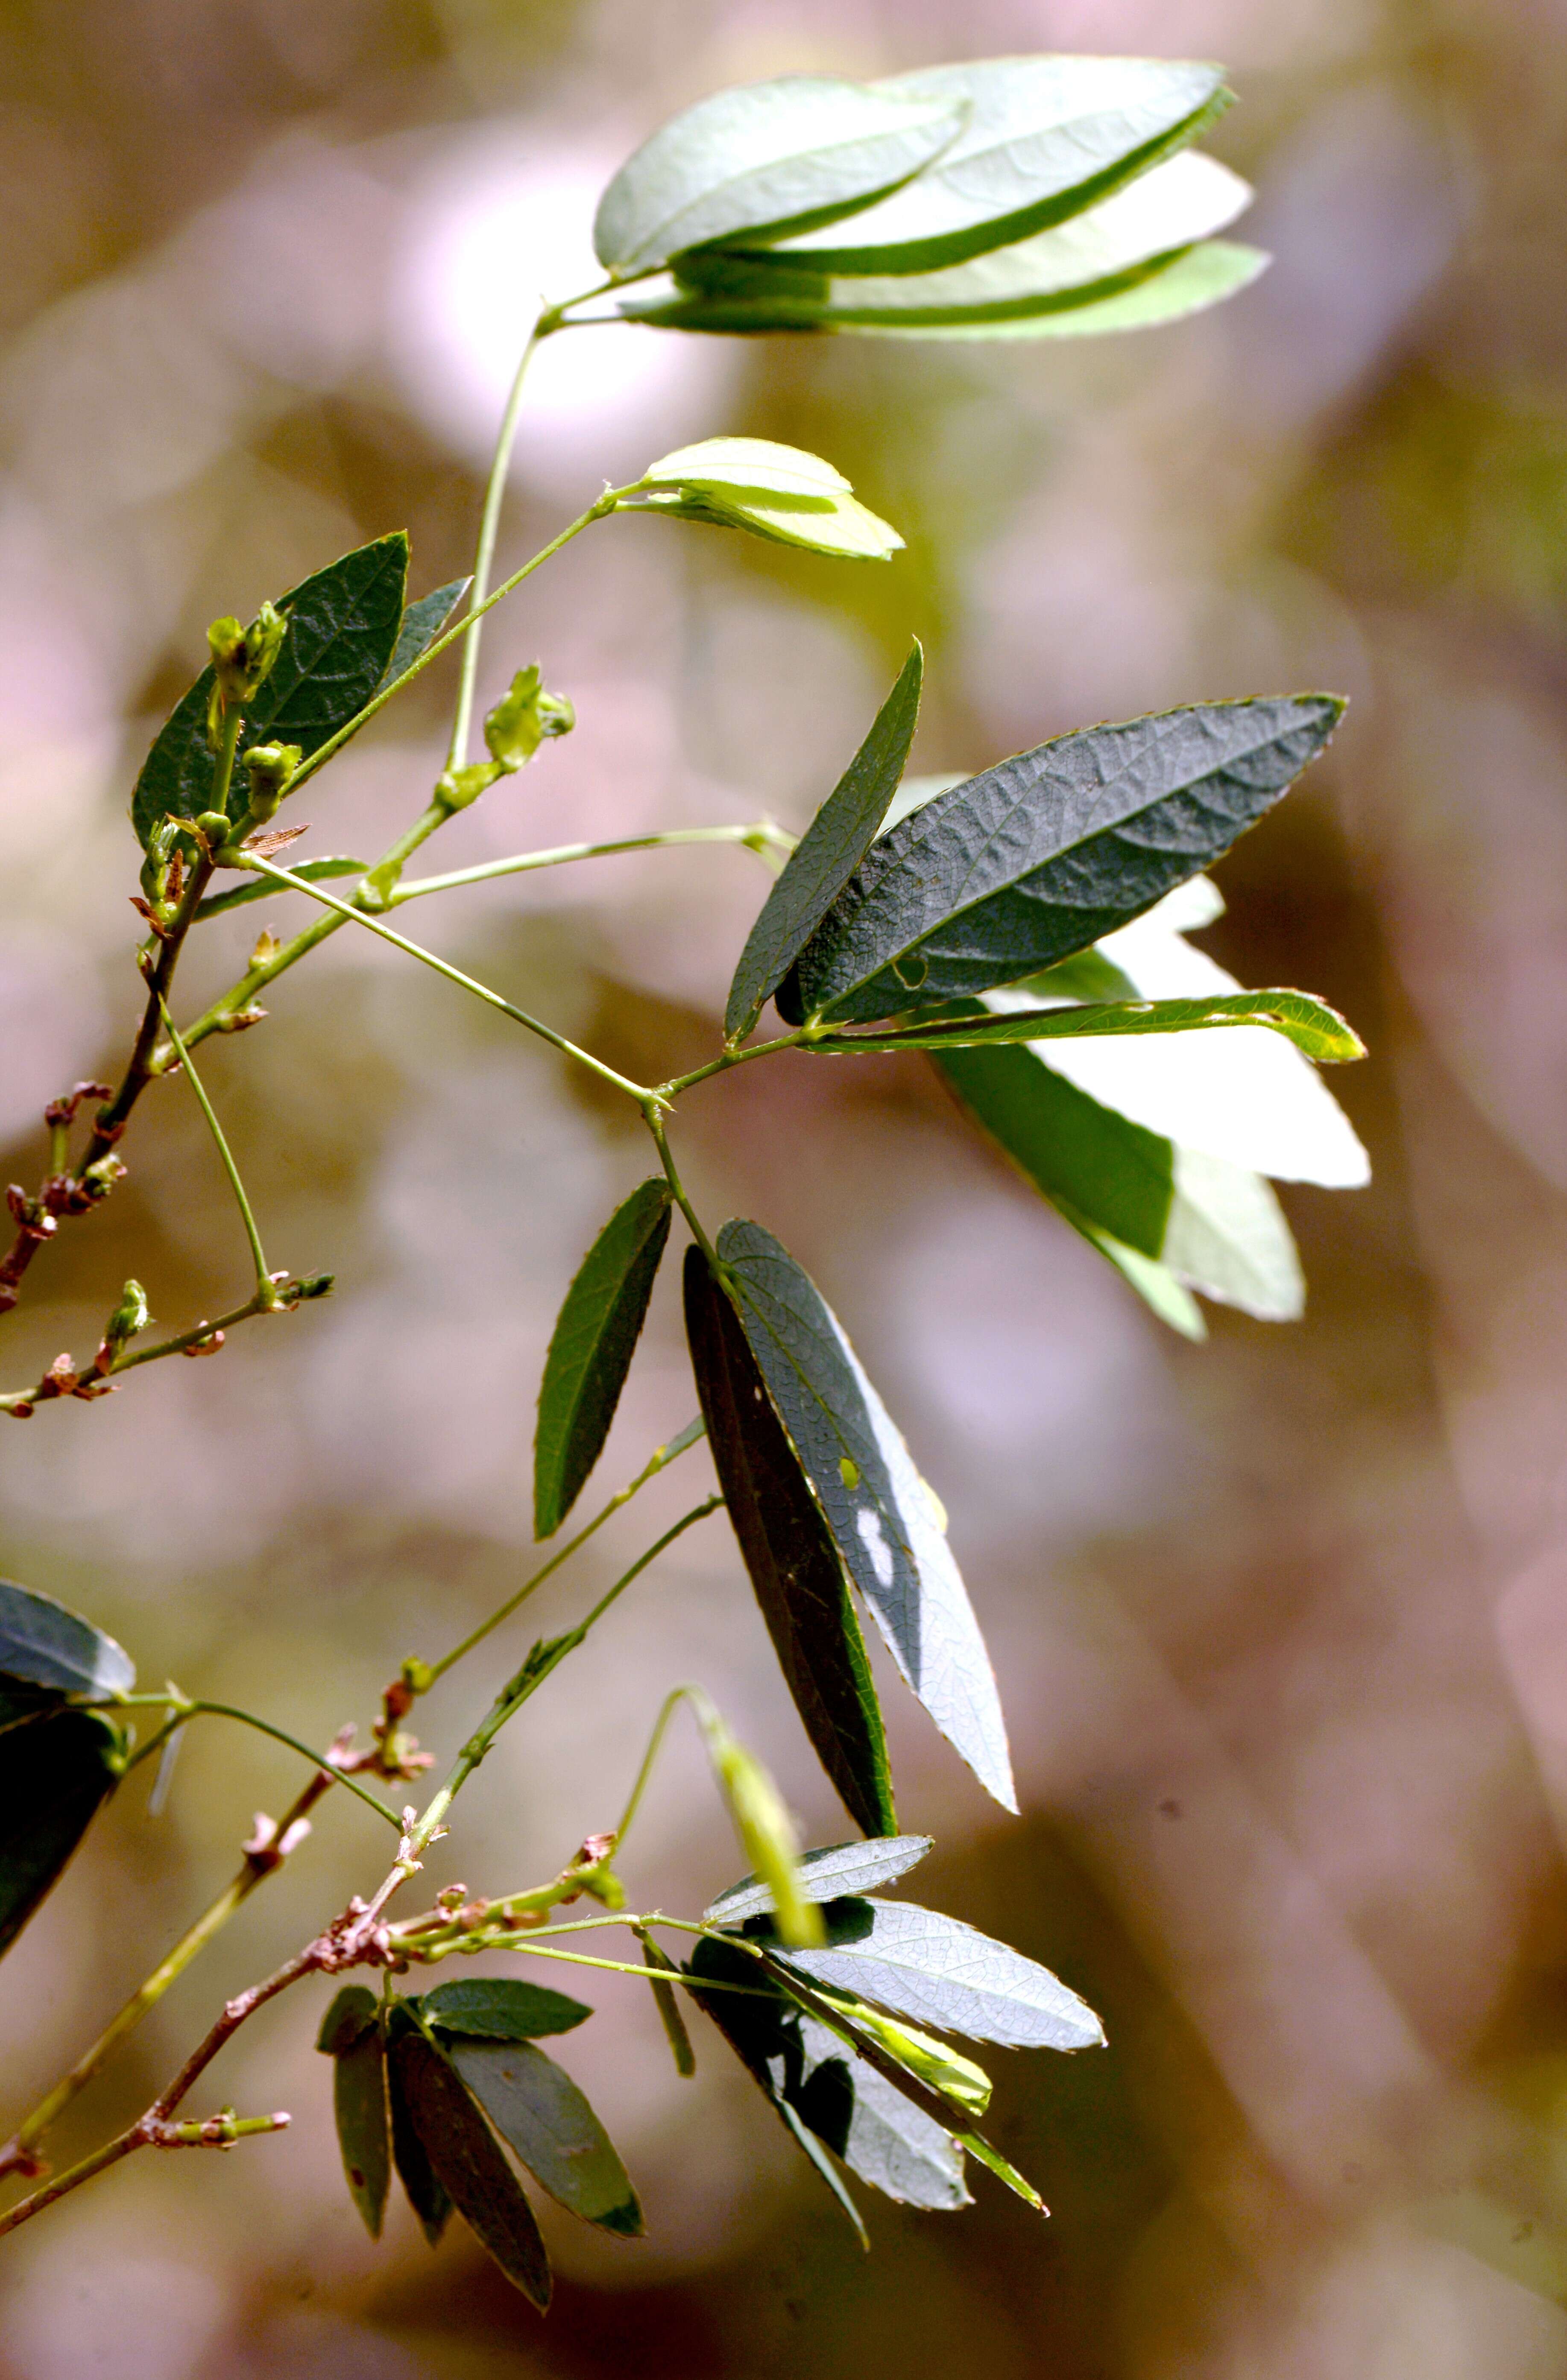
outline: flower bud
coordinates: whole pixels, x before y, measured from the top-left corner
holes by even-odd
[[[133,1337],[147,1327],[150,1318],[150,1307],[146,1293],[140,1284],[133,1279],[126,1281],[120,1304],[108,1319],[104,1333],[104,1344],[115,1355]]]
[[[570,733],[576,722],[574,708],[569,699],[544,691],[540,667],[535,663],[517,673],[507,693],[487,716],[483,726],[486,744],[499,768],[508,773],[520,769],[532,757],[542,741]]]
[[[273,742],[250,747],[242,756],[249,784],[249,803],[244,826],[247,832],[268,821],[273,816],[303,757],[301,747]]]
[[[267,601],[247,628],[230,614],[211,623],[208,638],[215,681],[208,715],[208,738],[216,747],[225,713],[233,705],[242,706],[251,699],[274,665],[286,633],[287,618]]]

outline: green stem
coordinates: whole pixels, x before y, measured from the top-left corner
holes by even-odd
[[[614,1832],[614,1842],[618,1852],[638,1812],[665,1733],[675,1710],[693,1690],[686,1686],[679,1686],[667,1695],[655,1722],[643,1759],[621,1819]]]
[[[202,1715],[224,1717],[245,1725],[294,1751],[325,1776],[328,1781],[341,1784],[396,1830],[400,1830],[398,1818],[380,1799],[326,1758],[286,1731],[240,1707],[202,1699],[178,1702],[176,1714],[179,1722]],[[73,1702],[73,1707],[111,1711],[145,1706],[171,1707],[168,1694],[111,1696]]]
[[[716,1270],[719,1259],[688,1198],[670,1148],[660,1103],[666,1094],[662,1090],[646,1096],[642,1103],[643,1119],[652,1137],[672,1192],[684,1215],[696,1241]]]
[[[268,1269],[258,1228],[243,1183],[218,1119],[173,1021],[166,1002],[160,996],[159,1006],[165,1030],[187,1075],[212,1135],[238,1208],[250,1249],[257,1282],[257,1310],[269,1310],[280,1303],[271,1272]]]
[[[589,859],[657,848],[706,844],[737,844],[754,850],[770,844],[781,848],[790,848],[792,840],[767,820],[752,824],[679,829],[600,844],[574,844],[524,854],[398,886],[391,895],[394,905],[435,892],[456,889],[514,874]]]
[[[144,2144],[133,2127],[121,2134],[0,2215],[0,2237],[13,2229]]]
[[[489,475],[477,544],[469,601],[470,611],[482,604],[488,591],[513,446],[521,409],[527,371],[541,338],[555,326],[547,311],[541,313],[525,345],[502,418]],[[477,615],[464,645],[459,683],[446,767],[454,770],[467,759],[482,629]]]
[[[673,1099],[698,1084],[760,1057],[808,1044],[813,1037],[806,1028],[799,1028],[783,1036],[740,1049],[725,1050],[721,1056],[698,1068],[657,1087],[662,1099]]]
[[[643,1107],[655,1095],[645,1087],[633,1083],[534,1017],[504,1000],[497,993],[417,944],[397,934],[376,918],[268,861],[251,856],[248,863],[253,869],[308,896],[432,968],[435,972],[529,1030],[561,1053],[574,1059]]]

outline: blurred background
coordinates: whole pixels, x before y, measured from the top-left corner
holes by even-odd
[[[1298,1327],[1216,1314],[1206,1347],[1177,1342],[962,1124],[920,1061],[783,1062],[698,1093],[680,1128],[703,1210],[763,1220],[840,1311],[950,1515],[995,1651],[1027,1809],[1020,1824],[990,1807],[893,1679],[886,1682],[903,1820],[939,1843],[917,1896],[1006,1936],[1104,2013],[1110,2047],[1075,2059],[1001,2052],[996,2135],[1053,2209],[1043,2227],[981,2177],[960,2217],[914,2216],[875,2201],[863,2259],[840,2217],[710,2027],[676,2080],[645,1993],[594,1978],[595,2021],[563,2047],[636,2175],[650,2218],[643,2243],[606,2242],[545,2216],[563,2278],[541,2325],[457,2225],[433,2258],[403,2208],[373,2251],[347,2201],[312,2046],[323,1991],[285,1999],[230,2051],[213,2102],[291,2108],[287,2138],[206,2158],[138,2159],[10,2241],[0,2267],[0,2370],[6,2380],[467,2380],[468,2374],[905,2375],[973,2369],[1002,2380],[1546,2380],[1567,2372],[1567,249],[1564,0],[5,0],[0,7],[0,1177],[32,1184],[43,1102],[79,1077],[116,1071],[138,1004],[128,789],[155,723],[203,659],[206,624],[405,524],[420,592],[467,567],[483,456],[539,290],[579,288],[593,200],[620,157],[670,112],[723,83],[791,69],[873,74],[968,54],[1075,48],[1220,57],[1241,95],[1209,145],[1256,181],[1272,273],[1238,302],[1192,323],[1109,345],[682,340],[637,328],[544,351],[519,443],[502,558],[514,562],[652,455],[724,429],[829,455],[909,540],[892,565],[856,569],[697,528],[624,519],[595,531],[504,610],[486,648],[486,698],[536,657],[582,723],[443,839],[443,868],[530,845],[771,814],[797,828],[830,787],[907,647],[925,638],[928,694],[916,765],[969,770],[1066,727],[1192,698],[1330,685],[1354,698],[1310,782],[1221,871],[1229,914],[1206,945],[1247,981],[1301,983],[1347,1011],[1372,1061],[1333,1082],[1372,1150],[1375,1184],[1354,1195],[1285,1191],[1312,1284]],[[563,1286],[611,1204],[648,1170],[628,1118],[534,1044],[363,936],[338,936],[202,1065],[257,1200],[272,1262],[340,1281],[328,1304],[139,1375],[110,1399],[0,1428],[1,1570],[87,1609],[131,1646],[146,1682],[241,1701],[322,1742],[358,1719],[405,1654],[436,1655],[527,1575],[532,1400]],[[431,1879],[502,1890],[552,1874],[589,1828],[612,1824],[668,1684],[697,1676],[781,1777],[810,1840],[847,1831],[786,1699],[722,1521],[684,1538],[483,1770]],[[691,848],[504,881],[418,911],[415,931],[645,1080],[700,1062],[764,889],[744,850]],[[0,1975],[7,2124],[30,2104],[232,1870],[255,1809],[279,1810],[302,1780],[286,1754],[211,1721],[195,1730],[155,1822],[138,1777]],[[86,1356],[129,1272],[171,1331],[243,1297],[245,1246],[193,1103],[176,1084],[149,1097],[109,1206],[41,1259],[6,1326],[5,1386]],[[224,1994],[266,1973],[383,1862],[373,1822],[342,1797],[60,2131],[63,2159],[124,2123],[203,2032]],[[453,681],[434,672],[312,787],[306,850],[374,854],[422,804]],[[640,1905],[694,1909],[742,1864],[694,1742],[676,1730],[626,1860]],[[601,1476],[615,1485],[693,1404],[669,1267]],[[654,1527],[703,1492],[705,1451],[662,1483],[541,1597],[541,1625],[568,1625]],[[287,898],[210,929],[181,978],[190,1014],[241,970],[257,926],[299,923]],[[460,1670],[420,1708],[420,1734],[447,1755],[488,1697]]]

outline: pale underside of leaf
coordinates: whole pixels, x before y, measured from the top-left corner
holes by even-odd
[[[0,1580],[0,1676],[61,1694],[103,1695],[129,1691],[135,1684],[135,1664],[116,1642],[82,1617],[50,1597],[12,1582]]]
[[[933,1839],[926,1836],[883,1838],[820,1848],[804,1852],[796,1864],[796,1886],[804,1898],[821,1902],[849,1894],[864,1894],[907,1873],[933,1848]],[[704,1922],[735,1927],[753,1916],[769,1913],[774,1906],[771,1888],[753,1876],[726,1889],[704,1911]]]
[[[671,452],[650,466],[638,485],[657,490],[686,486],[722,489],[731,487],[826,499],[852,493],[852,485],[835,468],[808,452],[771,441],[743,436],[708,441]]]
[[[1099,287],[1018,312],[979,315],[966,319],[929,319],[916,324],[827,320],[815,327],[853,336],[968,341],[1089,338],[1159,328],[1205,310],[1242,293],[1266,272],[1272,259],[1267,252],[1244,243],[1215,239],[1205,241],[1114,288]]]

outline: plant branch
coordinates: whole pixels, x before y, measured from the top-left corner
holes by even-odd
[[[163,1023],[196,1098],[213,1138],[238,1208],[250,1250],[257,1283],[255,1303],[259,1311],[273,1311],[281,1301],[274,1277],[268,1268],[256,1220],[236,1163],[214,1111],[173,1021],[165,1002],[160,995],[159,1006]]]
[[[476,608],[483,603],[488,590],[513,447],[520,414],[528,369],[541,339],[558,324],[546,310],[541,312],[524,346],[500,424],[487,483],[476,550],[469,604],[474,623],[467,631],[447,761],[448,770],[456,769],[467,759],[482,630]]]
[[[434,892],[453,890],[506,876],[599,857],[674,846],[707,844],[739,845],[761,853],[770,848],[786,851],[793,847],[793,838],[769,820],[752,823],[669,830],[643,836],[595,844],[579,843],[526,853],[445,874],[398,884],[391,897],[394,905]]]

